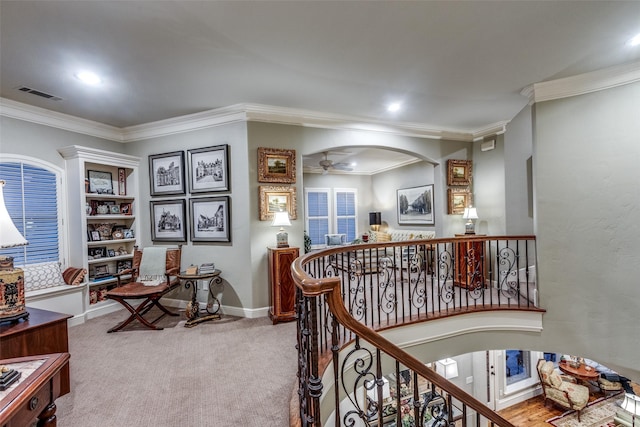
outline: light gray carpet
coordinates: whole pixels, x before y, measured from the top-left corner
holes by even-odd
[[[108,335],[106,331],[128,315],[126,311],[121,311],[93,319],[69,329],[71,378],[72,393],[57,399],[58,427],[189,426],[289,426],[289,405],[296,377],[295,322],[273,325],[268,318],[249,319],[224,316],[222,320],[205,322],[192,328],[183,328],[184,319],[167,317],[158,322],[166,328],[161,331],[144,330],[136,327]]]

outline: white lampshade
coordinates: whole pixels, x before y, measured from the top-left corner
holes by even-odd
[[[466,219],[477,219],[479,218],[475,207],[468,207],[464,209],[463,218]]]
[[[452,379],[458,377],[458,370],[457,361],[451,358],[447,358],[442,360],[438,360],[436,363],[436,372],[438,373],[447,379]]]
[[[277,226],[281,227],[286,226],[291,226],[291,222],[290,221],[288,212],[284,211],[280,211],[282,212],[276,212],[274,215],[273,220],[271,225],[273,226]]]
[[[27,245],[28,242],[17,229],[10,217],[5,205],[3,193],[3,188],[5,184],[5,180],[0,180],[0,248],[4,248]]]
[[[640,416],[640,397],[636,395],[625,393],[625,398],[621,404],[621,408],[630,413],[636,415]]]

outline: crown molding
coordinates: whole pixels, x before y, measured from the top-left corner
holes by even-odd
[[[359,117],[307,110],[247,103],[230,106],[124,128],[119,128],[6,99],[0,97],[0,115],[109,140],[125,143],[155,138],[227,124],[246,121],[263,122],[339,130],[376,132],[420,138],[470,142],[479,140],[486,136],[504,133],[508,121],[497,122],[475,130],[439,128],[421,123],[380,121]]]
[[[114,141],[123,142],[123,137],[122,130],[116,127],[62,113],[60,113],[11,100],[4,98],[0,98],[0,115],[64,130]]]
[[[640,81],[640,61],[631,63],[564,78],[544,82],[536,83],[525,88],[521,92],[521,94],[528,97],[531,103],[560,99],[604,90]]]
[[[247,120],[246,112],[239,106],[233,106],[210,110],[149,123],[122,128],[124,142],[130,142],[147,139],[166,136],[179,133],[188,132],[231,123],[245,121]]]

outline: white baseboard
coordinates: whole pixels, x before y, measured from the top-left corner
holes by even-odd
[[[264,317],[268,316],[269,311],[269,307],[266,307],[254,309],[249,309],[245,308],[223,305],[221,307],[221,312],[228,315],[240,317],[251,318],[255,318]],[[172,307],[181,309],[185,309],[188,301],[180,299],[163,298],[162,300],[165,305]],[[201,305],[202,308],[202,302]]]

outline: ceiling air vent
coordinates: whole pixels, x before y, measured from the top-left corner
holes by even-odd
[[[61,101],[62,99],[63,98],[53,95],[34,89],[25,86],[21,86],[17,90],[24,92],[38,96],[51,100],[57,101]]]

